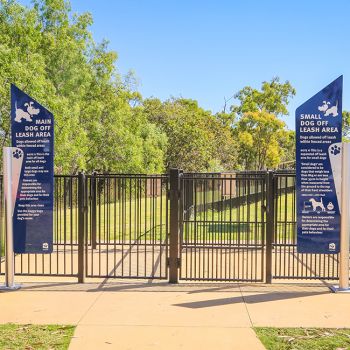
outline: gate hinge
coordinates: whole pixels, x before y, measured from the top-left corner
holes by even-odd
[[[180,268],[181,266],[181,260],[180,258],[176,258],[176,264],[177,268]],[[171,266],[170,265],[170,259],[168,256],[167,261],[167,267]]]

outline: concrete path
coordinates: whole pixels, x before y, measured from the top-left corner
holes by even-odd
[[[255,284],[190,284],[170,285],[166,282],[156,283],[132,282],[128,281],[103,283],[90,282],[80,285],[73,282],[60,282],[54,279],[46,280],[39,283],[25,282],[19,291],[0,294],[0,323],[12,322],[45,324],[49,323],[70,324],[78,325],[69,349],[192,349],[264,349],[252,330],[252,326],[311,327],[350,327],[350,294],[332,294],[323,283],[301,284],[275,284],[270,286]]]

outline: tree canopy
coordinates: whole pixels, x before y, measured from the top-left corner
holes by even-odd
[[[235,149],[236,144],[231,134],[231,129],[219,121],[210,111],[206,111],[198,106],[197,101],[181,98],[177,99],[173,98],[162,103],[159,99],[149,99],[144,101],[143,107],[149,121],[156,124],[168,136],[168,148],[166,152],[166,160],[167,167],[178,167],[187,171],[220,171],[234,168],[236,164],[236,154]]]
[[[160,172],[164,170],[163,153],[167,136],[132,106],[142,97],[133,90],[132,77],[121,77],[116,69],[117,53],[108,50],[107,42],[95,43],[89,30],[92,20],[91,14],[71,15],[70,2],[62,0],[35,0],[32,8],[23,7],[14,1],[0,0],[0,122],[2,145],[8,144],[10,135],[9,116],[9,87],[12,82],[48,108],[55,115],[55,170],[59,173],[74,173],[79,169],[107,171],[148,172]]]
[[[3,146],[10,143],[10,83],[16,85],[50,110],[55,115],[55,173],[75,173],[80,170],[105,172],[158,173],[166,171],[170,167],[178,167],[186,171],[221,171],[241,169],[262,169],[276,166],[282,161],[294,159],[294,133],[288,129],[280,117],[287,114],[288,101],[295,95],[295,90],[288,81],[282,83],[277,77],[268,82],[263,82],[260,90],[246,86],[235,95],[238,105],[231,106],[230,110],[215,114],[200,107],[195,100],[183,98],[170,98],[163,102],[156,98],[142,99],[132,73],[122,76],[117,70],[117,53],[109,50],[107,40],[96,44],[90,31],[93,20],[89,13],[74,14],[68,0],[33,0],[33,7],[24,7],[15,0],[0,0],[0,139]],[[344,127],[344,133],[349,134],[349,130]]]
[[[238,165],[244,169],[253,169],[260,170],[268,168],[275,168],[280,162],[294,159],[294,146],[293,137],[294,133],[287,129],[285,122],[278,117],[288,114],[287,106],[290,99],[296,94],[295,90],[288,81],[281,83],[278,77],[274,77],[270,82],[263,82],[260,90],[247,86],[240,90],[235,96],[239,100],[240,104],[231,106],[231,111],[239,117],[233,125],[233,132],[234,136],[238,141]]]
[[[249,86],[247,86],[240,90],[235,96],[241,103],[237,106],[232,106],[232,110],[237,114],[241,115],[247,112],[263,112],[272,113],[278,116],[287,115],[288,113],[287,106],[290,100],[296,93],[295,89],[292,86],[289,81],[281,83],[279,77],[275,77],[269,82],[264,81],[260,91]]]

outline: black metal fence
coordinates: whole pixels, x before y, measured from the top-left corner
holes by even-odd
[[[86,177],[87,189],[88,217],[86,253],[86,277],[108,277],[129,278],[166,279],[168,275],[167,263],[168,249],[169,244],[168,215],[169,208],[167,196],[169,187],[168,176],[164,175],[149,176],[145,175],[94,175]]]
[[[227,173],[223,174],[184,174],[181,181],[182,195],[181,199],[182,209],[182,220],[180,234],[180,279],[184,280],[223,281],[263,281],[265,257],[264,249],[265,243],[265,220],[266,175],[262,173]]]
[[[15,273],[19,275],[63,276],[78,276],[78,219],[79,215],[78,210],[78,184],[79,180],[78,176],[67,176],[55,175],[54,200],[54,225],[53,230],[54,234],[53,241],[53,254],[16,254],[15,261]],[[1,195],[0,206],[1,222],[0,243],[1,251],[3,254],[5,242],[3,198],[2,185],[2,176],[1,179]],[[0,266],[0,273],[3,274],[5,269],[4,259],[2,259]]]
[[[273,172],[237,172],[210,174],[185,174],[174,168],[169,174],[162,175],[100,174],[68,176],[55,176],[54,233],[54,250],[52,254],[18,254],[15,258],[15,272],[19,275],[66,276],[77,277],[81,283],[87,277],[154,279],[167,279],[171,282],[184,281],[229,281],[270,282],[274,279],[321,279],[330,280],[338,278],[338,255],[326,254],[298,254],[296,248],[295,172],[283,170]],[[2,195],[2,178],[0,178],[0,213],[1,217],[0,234],[1,257],[4,249],[4,215]],[[0,274],[4,274],[4,258],[0,264]]]
[[[273,274],[272,278],[277,279],[320,279],[331,280],[338,279],[338,254],[305,254],[297,253],[296,242],[296,206],[295,183],[295,172],[287,171],[274,172],[274,180],[272,184],[274,196],[274,224],[272,249],[273,259]]]

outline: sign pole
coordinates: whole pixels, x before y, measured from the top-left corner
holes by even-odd
[[[341,169],[342,176],[341,191],[342,195],[341,200],[341,222],[340,243],[339,282],[339,286],[331,286],[331,290],[334,292],[350,292],[349,285],[349,221],[349,204],[350,197],[349,193],[350,187],[350,143],[342,143],[342,171]]]
[[[6,227],[6,249],[5,258],[6,262],[5,273],[5,286],[0,286],[0,290],[16,290],[20,288],[20,286],[14,284],[14,263],[13,236],[13,219],[12,212],[13,208],[12,187],[12,147],[3,147],[3,168],[4,190],[4,197],[6,217],[5,219]]]

